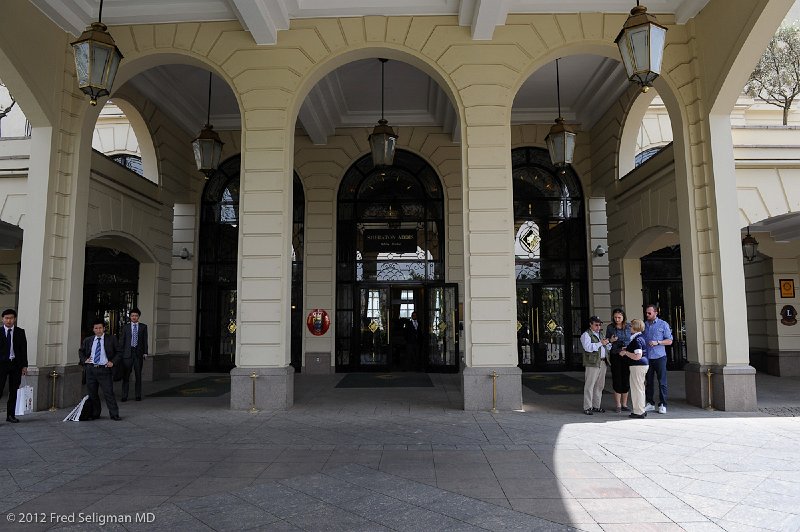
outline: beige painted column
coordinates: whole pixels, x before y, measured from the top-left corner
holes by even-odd
[[[287,128],[284,110],[246,112],[244,117],[242,161],[240,183],[238,297],[237,305],[236,366],[231,372],[231,409],[286,409],[293,405],[294,370],[290,365],[290,318],[292,198],[293,177],[291,140],[286,139]]]
[[[501,410],[522,409],[521,372],[517,365],[516,336],[516,283],[514,273],[514,229],[509,108],[487,105],[470,106],[470,102],[465,98],[466,126],[463,131],[464,215],[465,295],[464,344],[466,363],[462,376],[465,410],[490,410],[493,406],[493,371],[496,375],[496,409]]]
[[[729,116],[712,115],[707,118],[710,158],[708,184],[704,206],[708,213],[700,216],[708,219],[708,227],[698,224],[699,244],[697,279],[701,304],[697,314],[706,341],[699,346],[698,359],[688,365],[685,372],[687,401],[697,405],[708,405],[707,370],[712,372],[712,401],[715,408],[736,411],[752,411],[757,409],[755,379],[755,369],[749,365],[749,340],[747,334],[747,309],[740,229],[738,223],[730,223],[738,218],[738,202],[735,175],[735,165]]]

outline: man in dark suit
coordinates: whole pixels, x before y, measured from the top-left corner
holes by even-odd
[[[424,364],[420,358],[420,354],[422,350],[422,333],[421,326],[417,319],[417,312],[412,312],[411,317],[405,325],[406,349],[406,360],[403,368],[408,371],[419,371]]]
[[[105,322],[101,319],[96,319],[93,324],[94,335],[84,339],[83,344],[79,352],[80,362],[85,368],[86,376],[86,384],[92,403],[93,410],[92,415],[93,420],[99,418],[101,409],[98,387],[102,388],[111,419],[117,421],[121,420],[117,403],[114,395],[112,373],[113,366],[119,362],[120,358],[117,342],[114,336],[105,334]]]
[[[143,361],[148,353],[148,344],[147,325],[139,322],[141,313],[138,308],[134,308],[129,312],[130,322],[123,327],[119,344],[122,351],[122,384],[121,401],[125,402],[128,398],[131,370],[134,370],[136,380],[135,387],[135,401],[142,401],[142,389],[141,382]]]
[[[2,312],[3,330],[3,335],[0,341],[0,395],[2,395],[6,380],[9,382],[9,396],[7,404],[7,422],[18,423],[19,419],[15,417],[17,391],[20,386],[22,375],[27,375],[28,360],[27,355],[27,342],[24,330],[15,326],[17,314],[14,309],[7,309]]]

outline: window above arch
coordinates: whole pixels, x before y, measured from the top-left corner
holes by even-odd
[[[662,99],[652,87],[647,93],[640,94],[633,103],[628,113],[623,129],[620,141],[619,156],[619,178],[621,178],[648,160],[673,141],[673,136],[671,120],[667,108]]]
[[[158,184],[158,174],[153,143],[143,118],[134,107],[123,100],[108,100],[102,109],[95,125],[92,141],[92,148],[106,156],[135,173],[153,182]]]
[[[31,126],[19,105],[0,78],[0,138],[21,138],[30,137],[31,133]]]

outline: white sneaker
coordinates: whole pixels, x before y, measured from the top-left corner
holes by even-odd
[[[658,407],[658,413],[661,414],[666,414],[667,412],[666,406],[662,405]]]
[[[648,403],[647,403],[644,409],[645,412],[655,411],[655,407],[652,404]]]

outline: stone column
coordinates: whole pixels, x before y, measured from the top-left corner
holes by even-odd
[[[694,191],[695,205],[693,215],[697,221],[696,256],[693,261],[689,253],[684,253],[684,277],[691,271],[699,293],[700,305],[696,310],[698,335],[703,340],[697,344],[697,361],[693,356],[685,371],[687,401],[698,406],[707,406],[709,397],[707,372],[711,370],[712,404],[715,409],[738,411],[756,411],[755,369],[749,365],[749,347],[743,263],[739,225],[730,221],[738,219],[738,201],[736,188],[734,156],[729,116],[707,116],[709,163],[707,170],[695,169],[696,174],[707,172],[703,186]],[[682,245],[686,239],[685,231],[681,230],[682,249],[695,249]],[[687,269],[687,262],[694,265],[697,269]]]
[[[510,131],[507,117],[511,109],[486,105],[466,110],[467,124],[463,136],[463,208],[465,272],[464,347],[466,362],[462,377],[465,410],[490,410],[493,405],[493,371],[496,375],[496,408],[502,411],[522,409],[521,370],[517,367],[516,334],[516,284],[514,272],[514,229]]]
[[[238,297],[237,303],[236,366],[231,372],[231,409],[287,409],[293,405],[294,368],[290,367],[290,319],[292,196],[293,181],[291,140],[285,138],[293,130],[286,125],[285,111],[248,111],[243,118],[242,163],[240,182]]]

